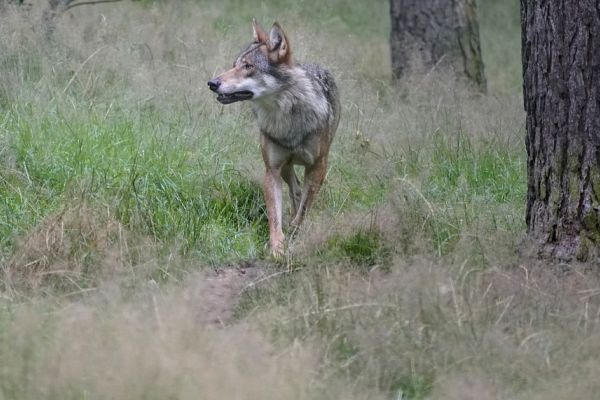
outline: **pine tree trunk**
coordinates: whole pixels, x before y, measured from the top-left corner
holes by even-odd
[[[437,65],[450,66],[457,72],[464,75],[485,91],[486,83],[481,52],[475,0],[390,0],[391,30],[391,46],[392,68],[394,78],[399,79],[407,73],[412,62],[412,56],[418,54],[421,62],[430,68]]]
[[[526,145],[528,157],[528,187],[526,220],[529,234],[539,248],[541,254],[561,260],[597,260],[600,241],[600,152],[600,0],[521,0],[522,46],[524,89],[524,104],[527,116],[526,125]]]

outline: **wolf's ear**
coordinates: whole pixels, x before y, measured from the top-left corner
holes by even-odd
[[[269,37],[268,45],[269,49],[269,57],[273,62],[280,63],[291,63],[291,51],[288,40],[283,30],[279,24],[275,22],[270,32]]]
[[[254,42],[259,43],[267,42],[268,38],[267,34],[260,26],[257,22],[255,18],[253,18],[252,22]]]

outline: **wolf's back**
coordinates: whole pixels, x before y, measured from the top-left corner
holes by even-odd
[[[326,99],[330,110],[329,115],[329,127],[332,132],[336,131],[339,121],[341,108],[340,103],[339,91],[333,76],[329,71],[315,64],[302,64],[301,68],[305,70],[307,75],[317,85],[315,85]]]

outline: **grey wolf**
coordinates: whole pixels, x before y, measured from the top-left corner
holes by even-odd
[[[208,81],[209,88],[217,94],[217,100],[224,105],[240,101],[250,101],[260,129],[260,146],[266,170],[263,187],[269,225],[269,239],[271,254],[278,259],[284,254],[285,239],[282,224],[282,179],[288,185],[292,208],[291,224],[294,229],[300,225],[323,182],[327,171],[329,149],[340,120],[340,101],[337,86],[331,73],[317,65],[296,63],[293,58],[290,43],[279,23],[274,23],[268,35],[253,19],[253,41],[236,57],[232,68]],[[304,182],[302,187],[294,169],[294,165],[304,166]]]

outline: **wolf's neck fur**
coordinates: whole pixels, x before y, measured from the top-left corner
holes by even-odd
[[[271,94],[262,97],[253,101],[253,107],[261,132],[285,147],[294,148],[302,144],[307,135],[323,128],[323,122],[327,121],[328,107],[327,102],[323,95],[318,93],[319,87],[307,76],[307,72],[301,66],[295,66],[286,73],[287,82],[282,87]]]

